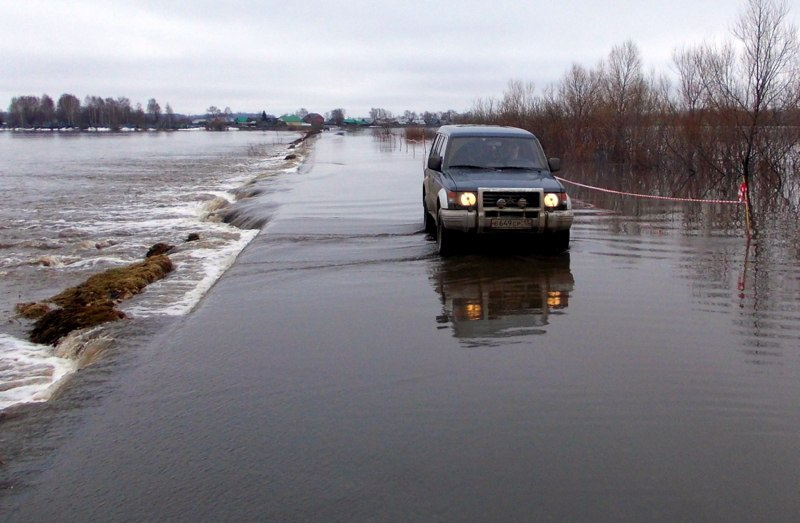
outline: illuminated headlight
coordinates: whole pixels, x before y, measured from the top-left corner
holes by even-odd
[[[558,194],[554,193],[548,193],[544,196],[544,200],[543,200],[545,207],[549,208],[553,208],[557,207],[560,203],[560,199]]]
[[[461,206],[466,207],[470,207],[474,206],[477,200],[476,195],[471,192],[464,192],[459,194],[458,198],[458,202]]]

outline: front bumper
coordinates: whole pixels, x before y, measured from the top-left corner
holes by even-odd
[[[495,218],[486,217],[484,213],[473,210],[451,209],[441,209],[440,214],[445,229],[463,232],[487,233],[498,232],[508,232],[512,231],[541,233],[561,231],[570,229],[573,222],[573,210],[539,211],[537,217],[533,219],[533,225],[531,229],[497,229],[491,226]]]
[[[544,191],[540,188],[477,188],[477,206],[469,209],[459,209],[447,208],[441,209],[442,225],[447,229],[456,231],[477,233],[512,232],[541,234],[569,230],[572,224],[573,216],[569,199],[567,199],[566,209],[553,210],[543,207]]]

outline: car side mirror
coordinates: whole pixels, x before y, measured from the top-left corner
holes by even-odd
[[[548,161],[548,165],[551,172],[556,172],[560,170],[561,168],[561,159],[559,158],[549,158]]]
[[[428,162],[427,164],[428,168],[437,171],[441,171],[442,165],[442,156],[433,156],[428,158]]]

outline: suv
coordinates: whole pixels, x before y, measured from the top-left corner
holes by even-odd
[[[470,235],[497,234],[512,234],[516,237],[530,238],[552,251],[561,252],[567,250],[573,217],[571,201],[563,186],[551,173],[560,170],[560,160],[556,158],[547,159],[539,142],[532,133],[518,128],[475,125],[447,125],[439,128],[428,157],[423,182],[423,206],[426,231],[436,235],[439,254],[444,255],[452,254],[460,240]]]

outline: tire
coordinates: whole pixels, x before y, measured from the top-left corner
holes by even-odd
[[[455,253],[457,249],[457,240],[455,232],[447,229],[444,227],[441,213],[438,213],[436,223],[436,233],[437,249],[440,256],[449,256]]]
[[[565,230],[553,232],[549,239],[548,250],[554,254],[559,254],[569,250],[570,232],[570,228]]]
[[[436,235],[437,230],[436,222],[428,211],[426,204],[423,197],[424,226],[426,234]]]

